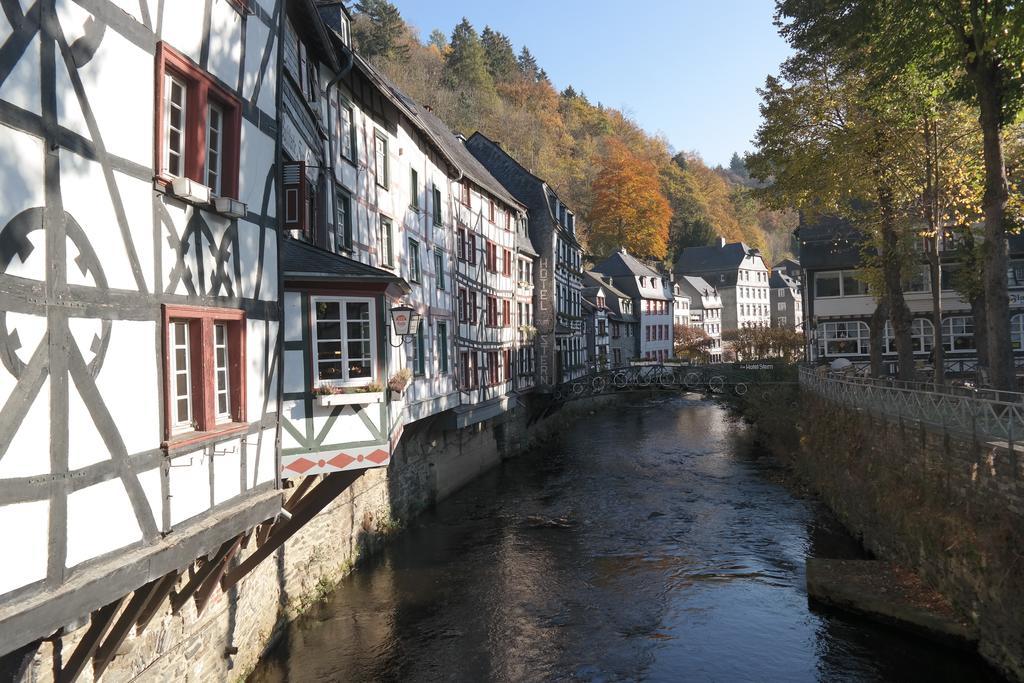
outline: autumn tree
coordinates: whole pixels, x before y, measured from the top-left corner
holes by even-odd
[[[676,324],[674,328],[673,343],[675,356],[696,363],[709,363],[713,341],[703,328],[698,326]]]
[[[983,142],[984,178],[983,209],[985,229],[984,274],[990,376],[997,389],[1011,389],[1015,386],[1006,273],[1008,258],[1007,230],[1013,226],[1007,214],[1010,197],[1005,152],[1004,130],[1024,111],[1024,4],[1002,0],[835,0],[825,3],[815,0],[780,0],[776,18],[789,42],[802,53],[823,54],[840,48],[857,69],[864,69],[876,76],[875,82],[882,83],[912,66],[935,78],[952,80],[954,87],[945,90],[945,98],[970,105],[975,110]]]
[[[657,168],[653,163],[637,156],[618,140],[612,138],[600,162],[600,168],[592,190],[594,198],[593,205],[588,217],[589,221],[588,239],[590,250],[596,255],[607,255],[621,247],[641,256],[662,259],[666,255],[669,222],[673,213],[659,186]]]

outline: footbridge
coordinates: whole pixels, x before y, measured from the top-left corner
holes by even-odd
[[[730,393],[743,396],[754,387],[769,384],[798,384],[798,373],[796,364],[770,361],[752,361],[701,365],[690,365],[679,363],[636,363],[626,366],[596,370],[557,385],[551,390],[551,396],[557,403],[588,397],[623,392],[645,392],[656,391],[713,394]]]

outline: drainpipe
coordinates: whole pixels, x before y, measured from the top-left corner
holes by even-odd
[[[275,106],[276,129],[275,134],[275,180],[274,184],[277,225],[275,232],[277,255],[282,254],[283,240],[280,222],[284,214],[284,204],[283,193],[280,189],[280,180],[282,176],[283,154],[283,74],[284,62],[282,44],[285,33],[286,17],[285,6],[280,6],[279,11],[279,20],[277,28],[277,52]],[[278,416],[275,434],[275,469],[274,486],[279,489],[283,488],[281,473],[281,407],[283,403],[283,382],[284,336],[281,332],[284,325],[284,282],[283,269],[278,258],[277,282],[279,331],[276,342],[276,353],[280,363],[278,367],[276,392]],[[283,4],[288,0],[279,0]]]

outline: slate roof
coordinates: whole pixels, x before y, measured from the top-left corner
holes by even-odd
[[[769,286],[772,288],[792,288],[794,289],[799,287],[798,283],[782,271],[772,271],[769,280]]]
[[[497,143],[477,131],[466,141],[466,147],[470,153],[476,157],[504,187],[522,202],[530,211],[530,231],[533,238],[543,240],[548,232],[557,230],[563,238],[578,244],[576,237],[560,225],[553,214],[552,199],[557,196],[545,181],[532,173],[510,155]]]
[[[800,270],[800,261],[793,259],[787,258],[780,261],[772,267],[773,270],[781,268],[786,269],[793,269]]]
[[[673,272],[677,274],[695,274],[706,272],[738,269],[745,258],[752,250],[745,242],[733,242],[721,247],[716,245],[684,248],[673,267]]]
[[[373,267],[347,257],[319,248],[296,239],[287,238],[283,240],[280,266],[285,277],[308,279],[323,279],[370,282],[395,283],[407,291],[411,288],[406,281],[391,271]]]
[[[680,285],[681,290],[691,294],[691,309],[704,309],[703,297],[705,292],[712,294],[717,294],[715,288],[702,278],[697,276],[685,276],[678,276],[676,282]]]
[[[354,53],[355,63],[402,112],[439,150],[452,166],[462,171],[466,177],[495,197],[510,205],[525,211],[526,206],[509,193],[466,148],[464,143],[434,114],[407,95],[385,75],[356,53]]]
[[[665,276],[659,273],[635,257],[631,255],[623,248],[608,257],[593,269],[609,277],[638,276],[663,278]]]
[[[860,260],[860,246],[864,238],[850,220],[836,216],[820,216],[813,222],[805,222],[801,216],[801,224],[797,231],[800,243],[800,260],[802,267],[809,270],[835,268],[856,268]]]

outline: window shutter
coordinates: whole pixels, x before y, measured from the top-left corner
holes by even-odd
[[[283,163],[282,184],[284,195],[284,228],[289,230],[294,229],[305,231],[307,227],[306,223],[305,198],[307,193],[305,169],[305,162],[298,161]]]

